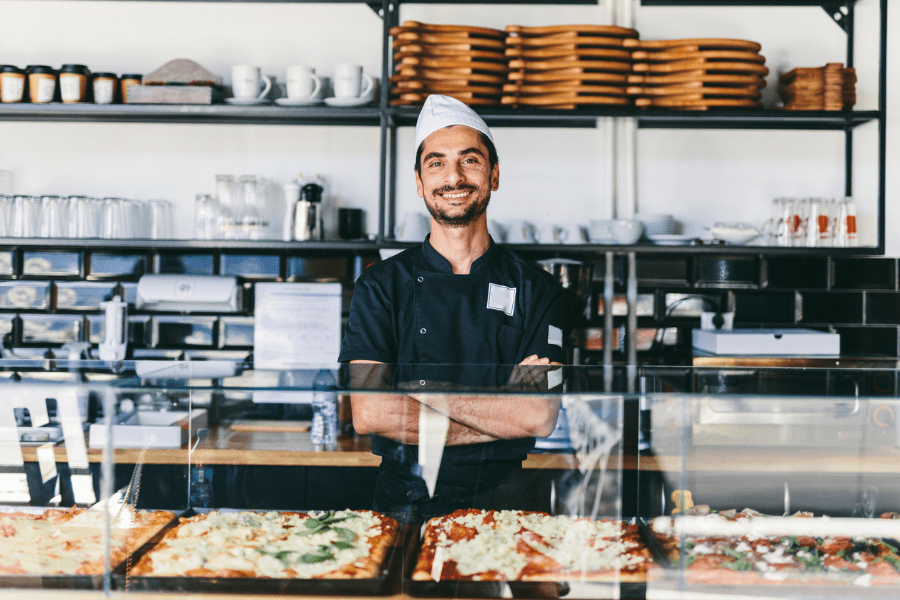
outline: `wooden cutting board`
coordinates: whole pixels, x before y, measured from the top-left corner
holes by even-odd
[[[526,95],[550,94],[563,93],[576,93],[592,95],[617,96],[622,96],[626,95],[626,88],[618,86],[594,85],[577,81],[569,81],[544,84],[523,84],[511,83],[504,85],[502,89],[505,93],[513,95],[517,94]]]
[[[677,61],[690,60],[700,58],[710,60],[720,60],[765,63],[765,57],[754,52],[731,50],[709,50],[683,51],[685,50],[657,52],[640,50],[631,53],[631,58],[636,61]]]
[[[522,81],[528,83],[539,83],[554,82],[576,80],[584,82],[603,82],[609,84],[619,84],[623,85],[627,83],[627,75],[615,73],[588,72],[583,69],[577,68],[570,68],[557,70],[539,72],[517,71],[511,71],[509,74],[509,81]]]
[[[272,432],[301,433],[309,431],[311,425],[309,421],[281,421],[259,420],[240,420],[231,423],[230,428],[232,431],[253,432]]]
[[[732,87],[725,87],[705,86],[701,83],[687,83],[678,85],[653,87],[628,87],[627,91],[629,95],[648,96],[676,96],[690,94],[697,92],[703,97],[716,96],[743,97],[756,99],[761,96],[759,89],[754,86]]]
[[[712,107],[755,108],[761,107],[761,104],[757,101],[746,99],[735,99],[703,98],[695,95],[693,96],[658,97],[652,98],[639,98],[634,101],[635,105],[641,107],[659,107],[676,108],[686,110],[705,110]]]
[[[402,32],[411,31],[424,33],[445,34],[453,34],[462,36],[481,37],[492,37],[500,39],[504,39],[506,35],[504,31],[485,27],[447,24],[432,24],[420,22],[412,20],[408,20],[403,22],[400,26],[392,27],[388,32],[393,36]]]
[[[575,24],[577,25],[531,26],[509,25],[504,29],[507,33],[530,37],[553,35],[564,33],[575,33],[581,35],[587,35],[632,38],[637,38],[639,33],[634,29],[615,26],[584,24]]]
[[[631,72],[631,63],[623,61],[609,61],[581,60],[576,57],[559,59],[549,60],[532,60],[514,59],[509,61],[509,70],[522,69],[529,71],[541,71],[562,69],[569,68],[576,66],[581,69],[594,71],[617,72]]]
[[[700,59],[662,63],[633,63],[634,72],[639,73],[643,72],[650,73],[675,73],[687,71],[701,70],[705,72],[722,73],[730,73],[757,74],[761,76],[768,75],[770,69],[758,63],[736,62],[714,62]]]
[[[500,62],[506,63],[509,59],[504,54],[491,51],[464,49],[442,48],[439,47],[428,49],[423,48],[419,46],[412,45],[410,46],[401,46],[394,54],[394,59],[396,63],[404,58],[421,56],[424,57],[450,57]]]
[[[443,81],[464,79],[471,82],[478,83],[485,83],[501,85],[508,81],[507,77],[482,73],[478,73],[473,70],[468,68],[441,70],[418,69],[412,68],[403,68],[390,78],[392,82],[407,80],[426,80]]]
[[[453,34],[449,35],[439,34],[430,34],[411,32],[402,32],[394,36],[394,45],[403,44],[444,45],[465,44],[477,48],[502,50],[506,45],[503,40],[488,38],[466,37]]]
[[[591,58],[597,58],[627,61],[631,60],[631,53],[625,50],[608,48],[580,48],[572,44],[567,45],[559,45],[536,48],[508,47],[505,51],[506,57],[528,60],[538,60],[568,57]]]
[[[650,86],[679,84],[687,82],[697,82],[728,85],[752,85],[763,89],[766,85],[766,80],[757,75],[711,74],[701,71],[689,71],[666,75],[649,75],[633,74],[628,76],[628,84]]]
[[[762,47],[759,43],[747,40],[722,38],[685,38],[681,39],[661,40],[645,40],[629,39],[625,40],[625,47],[639,48],[647,50],[656,49],[656,50],[690,46],[702,49],[725,49],[742,50],[754,52],[759,52]]]
[[[401,59],[398,64],[398,68],[408,66],[447,69],[466,68],[470,68],[477,71],[500,73],[506,73],[509,69],[506,63],[502,63],[483,61],[461,57],[421,57],[412,56]]]
[[[558,105],[592,105],[625,106],[631,105],[632,101],[628,98],[624,97],[600,96],[584,95],[577,93],[555,93],[533,96],[504,96],[501,100],[502,104],[535,106]]]
[[[499,98],[495,97],[484,97],[468,92],[462,92],[460,93],[449,93],[445,95],[455,98],[469,105],[499,105]],[[425,93],[420,93],[412,92],[410,93],[404,93],[397,96],[391,100],[391,104],[397,105],[400,104],[423,104],[429,94]]]
[[[535,48],[565,44],[570,44],[579,47],[597,47],[620,48],[624,47],[625,38],[584,35],[580,35],[576,32],[569,32],[537,37],[509,36],[505,41],[508,46],[513,46],[526,48]]]

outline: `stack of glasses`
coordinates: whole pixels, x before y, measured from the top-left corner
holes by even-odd
[[[629,78],[628,94],[636,96],[635,105],[641,107],[661,107],[685,110],[706,110],[713,107],[760,108],[761,89],[766,85],[764,77],[769,73],[764,56],[760,55],[761,45],[748,40],[705,38],[649,41],[632,40],[634,72]]]
[[[0,196],[0,237],[32,238],[113,239],[172,239],[172,211],[170,203],[165,200],[153,200],[145,201],[111,197],[103,198],[47,195],[41,196],[18,195],[14,196]]]
[[[224,239],[247,240],[281,239],[282,231],[280,222],[284,217],[284,200],[279,187],[265,178],[253,175],[246,175],[239,178],[229,175],[216,175],[216,194],[198,194],[195,201],[194,232],[194,239]]]
[[[839,199],[808,198],[778,198],[773,201],[773,218],[767,224],[770,244],[776,246],[825,247],[854,247],[858,245],[858,238],[855,203],[851,197]]]
[[[506,54],[510,57],[509,81],[503,88],[502,104],[515,107],[524,106],[567,109],[590,105],[629,106],[631,101],[626,94],[627,77],[631,70],[631,54],[625,47],[627,43],[637,41],[638,33],[634,29],[599,25],[565,25],[541,27],[528,27],[512,25],[505,28],[508,34]]]
[[[395,73],[392,77],[391,105],[422,105],[429,94],[441,94],[453,97],[469,105],[498,105],[508,70],[503,32],[495,29],[457,25],[436,25],[407,21],[401,26],[391,28],[390,33],[393,37]]]

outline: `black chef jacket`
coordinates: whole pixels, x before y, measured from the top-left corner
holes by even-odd
[[[366,360],[398,365],[397,373],[416,369],[416,378],[440,381],[442,373],[453,372],[464,378],[449,383],[492,388],[505,384],[513,365],[534,354],[562,364],[565,357],[562,345],[561,291],[554,277],[492,241],[483,255],[473,262],[469,274],[453,274],[451,263],[434,249],[427,238],[421,246],[414,247],[368,268],[357,281],[339,361]],[[445,447],[438,483],[469,480],[475,473],[500,477],[522,461],[534,446],[534,438]],[[410,473],[410,499],[425,490],[424,482],[417,476],[418,448],[373,435],[373,453],[383,456],[382,477],[386,468],[397,478]],[[437,365],[491,365],[487,368],[452,369]]]

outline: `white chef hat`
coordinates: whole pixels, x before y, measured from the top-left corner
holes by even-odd
[[[470,127],[486,135],[493,145],[494,141],[492,135],[486,123],[476,112],[462,102],[451,97],[433,94],[428,96],[417,119],[415,145],[416,151],[428,136],[439,129],[454,125],[462,125]]]

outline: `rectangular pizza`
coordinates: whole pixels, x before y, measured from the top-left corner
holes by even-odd
[[[0,512],[0,573],[7,575],[80,575],[103,574],[105,566],[104,538],[106,534],[105,519],[102,510],[68,509],[49,509],[39,513],[23,512]],[[110,565],[113,570],[174,519],[176,514],[166,511],[134,511],[127,509],[111,517],[110,530]]]
[[[550,515],[542,512],[468,509],[429,520],[426,524],[420,553],[412,575],[412,580],[427,581],[563,581],[644,582],[651,562],[649,552],[640,537],[637,526],[610,519],[597,519]]]
[[[390,546],[395,545],[400,526],[394,519],[373,511],[340,510],[320,512],[212,512],[181,518],[178,525],[167,532],[163,539],[142,557],[131,571],[132,575],[156,577],[230,577],[296,579],[367,579],[379,576]]]
[[[691,535],[679,536],[668,531],[671,519],[659,517],[652,525],[654,535],[675,568],[681,565],[683,548],[685,574],[688,582],[708,584],[769,584],[832,585],[852,584],[860,586],[879,585],[900,585],[900,555],[896,544],[880,539],[834,536],[827,537],[788,535],[780,536],[751,534],[738,536],[708,535]],[[712,520],[738,521],[768,518],[751,509],[714,512],[704,505],[690,508],[685,514]],[[795,513],[795,518],[814,519],[813,513]],[[891,513],[886,513],[882,518],[893,518]]]

